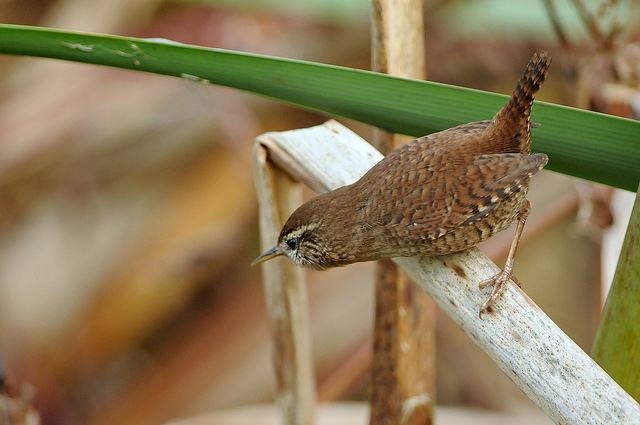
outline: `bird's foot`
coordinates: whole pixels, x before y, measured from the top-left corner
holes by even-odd
[[[479,283],[479,287],[482,291],[487,286],[492,284],[494,285],[490,295],[482,305],[479,312],[479,318],[482,319],[482,315],[488,311],[490,311],[491,306],[497,299],[505,289],[507,284],[512,277],[513,261],[507,261],[503,270],[499,273],[487,279],[485,279]],[[515,280],[517,285],[521,286],[517,280]]]

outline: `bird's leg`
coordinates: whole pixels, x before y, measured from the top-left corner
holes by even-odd
[[[493,302],[497,299],[505,288],[505,286],[510,280],[514,264],[514,259],[517,247],[520,240],[525,223],[530,211],[530,202],[525,199],[518,214],[518,221],[514,237],[512,241],[505,265],[501,272],[488,279],[483,280],[479,285],[481,290],[488,285],[495,284],[489,297],[482,305],[479,312],[479,317],[482,318],[482,316]],[[519,282],[514,278],[515,282],[520,286]]]

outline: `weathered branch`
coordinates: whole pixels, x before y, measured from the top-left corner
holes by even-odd
[[[498,268],[475,248],[458,254],[439,257],[399,258],[395,260],[438,304],[551,419],[560,424],[619,424],[640,423],[640,405],[631,397],[582,350],[568,337],[516,285],[510,285],[496,303],[494,311],[478,319],[478,310],[487,294],[479,291],[477,283],[497,272]],[[383,156],[362,139],[335,121],[330,121],[322,126],[281,133],[268,133],[258,139],[258,143],[264,146],[273,160],[280,164],[296,164],[296,177],[313,187],[330,190],[355,181]],[[262,242],[266,246],[272,244],[274,240]]]

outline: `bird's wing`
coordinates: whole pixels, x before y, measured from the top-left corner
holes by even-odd
[[[410,222],[428,230],[421,235],[429,239],[435,239],[448,232],[486,217],[507,197],[527,185],[532,176],[546,164],[548,159],[545,154],[525,155],[514,153],[480,155],[456,178],[448,178],[429,190],[432,203],[427,207],[414,212]]]

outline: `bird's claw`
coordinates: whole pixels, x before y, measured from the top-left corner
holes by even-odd
[[[479,318],[482,319],[482,315],[488,311],[489,311],[491,304],[493,304],[505,289],[507,284],[511,278],[512,270],[512,265],[510,268],[508,263],[501,272],[487,279],[485,279],[479,283],[479,287],[482,291],[487,285],[493,284],[494,286],[489,296],[482,305],[479,311]]]

